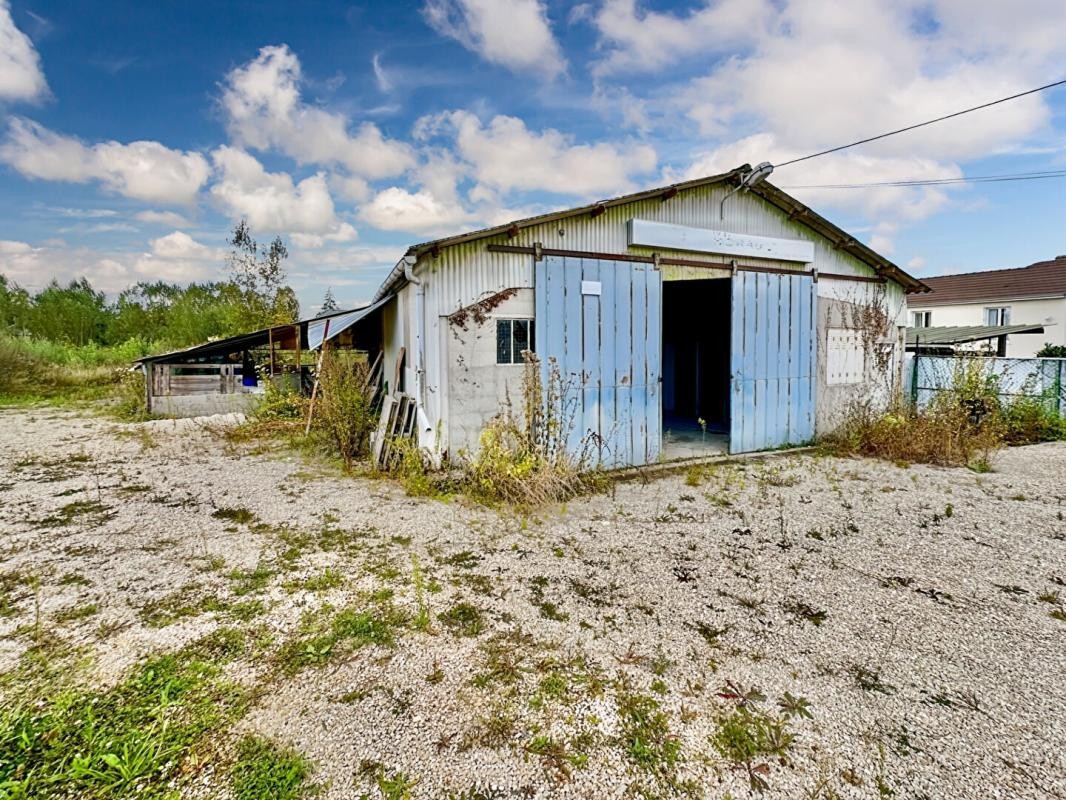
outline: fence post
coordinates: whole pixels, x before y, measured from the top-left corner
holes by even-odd
[[[1066,365],[1066,360],[1059,360],[1057,363],[1057,369],[1054,384],[1055,388],[1056,406],[1056,411],[1060,417],[1066,416],[1066,410],[1064,401],[1062,380],[1064,363]]]
[[[911,388],[911,395],[912,409],[917,412],[918,392],[918,383],[920,348],[920,340],[916,336],[916,346],[912,365]]]

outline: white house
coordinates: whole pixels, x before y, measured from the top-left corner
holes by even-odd
[[[885,402],[898,385],[906,323],[906,293],[926,289],[923,284],[768,181],[737,191],[752,169],[746,165],[730,172],[412,246],[374,297],[381,306],[384,372],[390,393],[402,392],[415,399],[419,443],[437,454],[460,458],[476,449],[483,426],[499,411],[505,395],[518,396],[524,350],[533,349],[543,364],[554,360],[570,383],[577,438],[596,442],[599,458],[608,465],[643,464],[692,454],[703,443],[739,453],[805,442],[831,429],[853,402]]]
[[[1025,267],[939,276],[923,279],[932,292],[913,296],[910,300],[910,325],[917,328],[924,327],[997,325],[1041,325],[1045,327],[1044,335],[1011,336],[1007,342],[1007,357],[1021,358],[1034,356],[1045,343],[1066,345],[1066,255],[1061,255],[1051,260],[1038,262]]]

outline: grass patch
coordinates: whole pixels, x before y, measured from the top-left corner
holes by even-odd
[[[306,758],[294,751],[257,736],[246,736],[239,743],[237,749],[237,759],[230,769],[229,778],[234,800],[297,800],[306,797],[314,791],[314,787],[308,784],[311,767]]]
[[[245,710],[246,692],[221,678],[216,653],[232,651],[232,636],[202,641],[177,653],[151,658],[114,687],[100,694],[75,686],[54,687],[19,681],[17,696],[7,698],[0,711],[0,789],[6,798],[95,798],[173,798],[183,775],[182,764],[203,742],[208,733],[224,729]]]
[[[680,740],[670,732],[668,715],[661,709],[659,701],[650,696],[632,692],[623,692],[615,699],[621,729],[622,741],[627,757],[640,768],[664,777],[672,774],[682,757]]]
[[[325,614],[312,615],[305,621],[299,636],[282,647],[277,656],[280,665],[285,672],[292,674],[306,667],[322,666],[337,656],[369,645],[392,646],[398,629],[407,624],[407,618],[391,604],[391,600],[384,598],[367,608],[347,607],[330,616],[332,609],[327,608]]]

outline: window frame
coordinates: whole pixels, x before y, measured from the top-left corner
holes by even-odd
[[[984,311],[985,317],[984,321],[986,325],[1005,326],[1010,324],[1011,306],[994,306],[984,307]],[[995,313],[996,318],[996,322],[989,322],[989,312]]]
[[[912,310],[912,327],[918,329],[932,327],[932,310]],[[923,324],[917,324],[920,318],[924,320]]]
[[[531,316],[513,315],[514,316],[498,317],[494,318],[496,325],[495,350],[495,366],[522,366],[525,362],[521,355],[523,349],[535,354],[535,317]],[[510,327],[510,361],[500,361],[500,323],[508,323]],[[527,322],[527,346],[516,352],[516,342],[514,332],[514,322]]]

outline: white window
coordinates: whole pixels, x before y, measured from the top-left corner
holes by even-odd
[[[534,348],[534,321],[527,319],[497,319],[497,364],[524,364],[522,353],[527,350],[532,352]]]
[[[931,311],[914,311],[912,314],[912,327],[919,328],[931,327]]]
[[[861,332],[855,329],[829,328],[828,333],[827,384],[831,385],[854,384],[864,381],[865,367],[865,350]]]
[[[985,324],[991,326],[1010,325],[1010,307],[989,307],[985,309]]]

